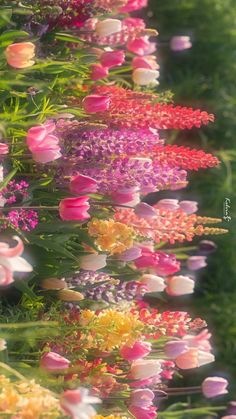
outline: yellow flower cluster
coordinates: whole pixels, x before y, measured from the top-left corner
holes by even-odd
[[[133,314],[128,311],[121,311],[109,309],[101,311],[98,315],[94,312],[89,310],[83,310],[81,314],[80,321],[81,325],[86,326],[89,331],[89,335],[85,338],[89,348],[98,348],[103,351],[109,351],[115,348],[118,348],[125,344],[129,344],[131,345],[141,336],[143,329],[143,323]]]
[[[60,418],[62,413],[60,407],[59,401],[48,389],[44,388],[37,384],[36,384],[34,380],[28,381],[21,381],[13,382],[3,375],[0,375],[0,416],[2,411],[8,417],[14,417],[22,419],[41,419],[42,417],[45,419]]]
[[[88,225],[88,231],[89,235],[96,238],[95,244],[98,246],[101,251],[106,251],[112,254],[118,254],[132,247],[133,245],[134,229],[122,223],[111,220],[105,220],[93,219]]]

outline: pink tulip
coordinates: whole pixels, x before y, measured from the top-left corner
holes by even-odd
[[[85,388],[79,388],[74,390],[66,390],[62,395],[60,401],[61,406],[63,410],[67,415],[73,419],[90,419],[95,417],[96,413],[95,409],[90,405],[101,403],[100,399],[96,397],[89,396],[89,390]]]
[[[185,200],[187,201],[181,201],[179,204],[180,208],[185,212],[188,214],[190,214],[194,213],[198,211],[198,202],[196,201],[189,201]]]
[[[61,157],[59,142],[59,138],[51,134],[55,129],[55,124],[50,122],[49,122],[42,125],[33,127],[28,130],[26,141],[35,161],[41,163],[47,163],[51,161],[55,160]]]
[[[181,354],[185,352],[189,349],[188,343],[182,340],[172,340],[174,341],[170,341],[165,344],[164,351],[166,356],[171,359],[174,359]]]
[[[135,390],[131,393],[130,402],[131,405],[141,407],[147,407],[151,406],[155,396],[153,392],[149,389],[137,389],[139,390]]]
[[[105,267],[106,266],[106,262],[107,256],[104,254],[91,254],[87,255],[80,257],[80,268],[84,270],[87,270],[96,271]]]
[[[126,345],[124,346],[120,349],[120,353],[121,357],[130,362],[140,359],[146,356],[150,353],[151,349],[151,344],[148,342],[139,341],[135,342],[133,346],[130,347]]]
[[[142,276],[142,282],[146,287],[148,292],[152,293],[153,292],[163,292],[166,286],[163,278],[155,275],[150,274],[146,274]]]
[[[70,192],[74,194],[92,193],[96,192],[98,187],[97,185],[97,181],[91,177],[85,176],[81,174],[77,174],[71,178],[70,185]]]
[[[188,49],[192,47],[192,42],[191,44],[190,37],[188,36],[175,36],[171,38],[170,45],[171,50],[176,52],[177,51],[182,51],[186,49]]]
[[[92,64],[91,67],[91,79],[94,81],[102,79],[107,77],[109,74],[108,68],[103,66],[104,65],[98,64]]]
[[[176,199],[161,199],[163,200],[159,200],[155,205],[156,208],[166,210],[175,211],[179,209],[179,201]]]
[[[149,41],[149,40],[148,36],[142,36],[144,37],[137,38],[132,40],[127,43],[127,49],[137,55],[141,56],[145,55],[149,55],[156,51],[156,44]]]
[[[157,408],[153,406],[147,407],[141,407],[133,405],[129,406],[129,408],[130,413],[136,418],[134,419],[154,419],[157,417],[156,412]]]
[[[134,57],[132,61],[132,67],[135,69],[139,68],[150,69],[155,70],[160,68],[156,61],[156,57],[151,55],[149,56],[143,56]]]
[[[122,28],[122,22],[120,21],[121,20],[108,18],[97,22],[95,26],[95,31],[99,37],[106,37],[118,32],[120,32]]]
[[[150,360],[140,359],[135,361],[131,364],[130,374],[130,378],[136,380],[144,380],[157,376],[161,373],[162,369],[160,360]]]
[[[134,210],[135,214],[142,218],[147,219],[153,218],[158,216],[154,208],[150,205],[144,202],[140,202],[135,208]]]
[[[134,83],[140,86],[147,86],[151,84],[159,84],[158,79],[160,75],[159,71],[150,69],[142,68],[137,68],[133,71],[132,76],[132,78]]]
[[[86,112],[89,113],[97,113],[107,111],[109,108],[110,103],[110,99],[108,96],[96,95],[88,95],[90,96],[86,96],[83,100],[83,106]]]
[[[133,247],[129,249],[128,249],[117,256],[120,261],[126,262],[130,261],[135,260],[141,256],[141,249],[138,247]]]
[[[220,395],[227,394],[228,392],[227,388],[228,384],[228,382],[225,378],[214,376],[216,377],[209,377],[204,380],[202,384],[202,389],[203,395],[207,398],[212,398],[216,397]]]
[[[120,66],[124,63],[125,59],[125,55],[124,51],[120,50],[115,50],[117,51],[108,51],[103,53],[100,57],[100,61],[102,65],[103,66],[108,68],[109,69],[116,66]]]
[[[166,293],[172,296],[180,296],[190,294],[194,292],[195,281],[190,278],[185,276],[180,275],[178,276],[173,276],[169,278],[166,280],[167,284]]]
[[[201,350],[206,352],[210,352],[212,348],[212,347],[209,341],[212,335],[209,333],[208,329],[203,329],[199,334],[195,335],[185,335],[183,338],[188,344],[191,347],[195,347]]]
[[[59,211],[60,217],[64,220],[75,220],[82,221],[87,219],[91,217],[87,211],[89,210],[90,206],[88,202],[89,198],[89,196],[80,196],[82,197],[70,198],[66,198],[61,201],[59,205]]]
[[[139,192],[137,192],[138,187],[132,187],[130,188],[125,188],[118,190],[110,195],[113,202],[118,206],[119,206],[119,204],[123,205],[124,204],[131,207],[136,206],[140,201],[140,196]]]
[[[43,355],[40,362],[40,367],[50,372],[51,371],[63,370],[68,368],[70,364],[70,362],[69,360],[54,352],[48,352]]]
[[[207,352],[201,351],[196,348],[190,348],[189,350],[179,355],[175,360],[176,365],[181,369],[188,369],[197,368],[201,366],[205,365],[209,363],[214,362],[215,358],[213,354]]]
[[[4,143],[0,143],[0,155],[4,155],[8,154],[9,150],[9,149],[8,145]]]
[[[192,256],[188,258],[187,263],[187,268],[193,271],[206,267],[207,265],[206,261],[207,257],[205,256]]]
[[[138,10],[142,8],[147,7],[148,1],[149,0],[127,0],[127,1],[126,5],[121,7],[119,10],[122,13],[127,13]]]
[[[15,43],[8,46],[5,51],[5,54],[7,62],[10,66],[18,69],[22,69],[30,67],[34,65],[35,61],[31,59],[35,57],[35,46],[33,43],[29,42],[23,42],[21,43]]]
[[[168,254],[161,252],[157,252],[159,257],[159,260],[157,266],[155,267],[155,271],[157,275],[164,276],[171,275],[174,273],[178,272],[180,269],[180,262],[176,260],[176,256],[173,254]]]
[[[8,244],[0,241],[0,286],[6,286],[10,284],[14,281],[13,276],[13,272],[32,272],[33,269],[31,265],[20,256],[24,252],[24,247],[23,243],[19,237],[13,235],[13,239],[18,242],[15,247],[10,248]]]

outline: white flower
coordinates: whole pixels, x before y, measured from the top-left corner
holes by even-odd
[[[89,393],[88,389],[84,388],[79,388],[74,390],[67,390],[62,394],[61,401],[61,407],[71,418],[76,419],[91,419],[96,415],[96,411],[91,404],[97,404],[102,402],[99,398],[90,396],[88,395]]]
[[[100,21],[97,22],[95,28],[96,33],[101,37],[106,37],[113,34],[114,33],[120,32],[122,28],[122,24],[120,20],[116,19],[111,19],[110,18]]]
[[[160,83],[156,80],[158,79],[160,74],[159,71],[150,69],[139,68],[134,70],[132,76],[134,82],[135,84],[143,86],[148,85],[152,83],[158,84]]]

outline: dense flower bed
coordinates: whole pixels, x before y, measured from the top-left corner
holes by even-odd
[[[198,128],[214,121],[214,116],[204,110],[182,107],[173,103],[169,93],[158,93],[159,66],[155,30],[147,28],[143,19],[134,17],[133,12],[147,6],[147,1],[121,0],[39,0],[2,2],[0,22],[1,76],[0,211],[0,281],[2,301],[0,337],[1,363],[0,415],[17,419],[46,418],[103,419],[139,419],[199,417],[215,417],[221,411],[225,418],[234,418],[234,405],[227,412],[225,406],[203,404],[199,406],[189,404],[171,405],[171,397],[201,393],[207,399],[226,394],[228,382],[224,377],[210,376],[195,387],[178,387],[170,382],[188,370],[194,370],[214,361],[214,351],[206,321],[171,307],[176,298],[194,293],[197,270],[207,266],[207,255],[216,249],[213,242],[202,237],[227,233],[225,229],[218,227],[221,219],[207,217],[199,212],[197,201],[158,198],[158,191],[177,190],[187,187],[190,172],[217,167],[221,163],[216,156],[201,150],[166,143],[165,131],[172,129],[184,130]],[[169,45],[175,51],[192,47],[187,37],[174,37]],[[153,206],[145,202],[148,193],[156,193],[157,199]],[[198,237],[202,239],[196,244],[179,247],[178,243],[191,242]],[[169,311],[161,309],[163,300],[169,302]]]

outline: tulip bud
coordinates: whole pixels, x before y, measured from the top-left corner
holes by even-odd
[[[153,218],[157,216],[157,214],[154,208],[148,204],[143,202],[140,202],[135,208],[134,210],[135,214],[142,218],[147,219]]]
[[[5,339],[0,339],[0,351],[2,351],[6,349],[7,347],[7,343]]]
[[[103,254],[90,254],[88,255],[87,255],[80,257],[80,267],[81,269],[95,271],[103,268],[107,265],[106,264],[107,255]]]
[[[166,280],[167,284],[166,293],[172,296],[180,296],[190,294],[194,292],[195,281],[190,278],[185,276],[180,275],[178,276],[173,276],[169,278]]]
[[[12,67],[19,69],[31,67],[36,62],[31,59],[35,57],[35,46],[33,43],[29,42],[23,42],[21,43],[15,43],[8,46],[5,51],[5,55],[7,60],[7,63]]]
[[[132,247],[132,248],[126,250],[117,256],[120,261],[126,262],[130,261],[135,260],[141,256],[142,252],[140,248],[136,247]]]
[[[122,23],[120,20],[116,19],[111,19],[109,18],[104,20],[96,22],[95,30],[98,36],[101,37],[106,37],[118,32],[120,32],[122,28]]]
[[[43,355],[40,362],[40,367],[50,372],[62,370],[69,368],[70,362],[69,360],[54,352],[48,352]]]
[[[40,284],[43,289],[51,290],[62,289],[67,288],[67,285],[65,281],[61,279],[53,278],[47,278],[42,281],[41,284]]]
[[[140,359],[148,355],[151,351],[151,343],[147,342],[140,341],[136,341],[133,346],[129,347],[128,345],[123,346],[120,350],[120,354],[122,358],[130,362],[133,361]]]
[[[125,55],[124,51],[120,50],[116,50],[118,51],[108,51],[103,53],[100,58],[100,63],[101,61],[102,66],[109,68],[115,67],[116,66],[120,66],[124,63],[125,59]]]
[[[89,202],[88,204],[89,196],[80,196],[82,197],[70,198],[66,198],[61,201],[59,205],[59,213],[62,220],[74,220],[83,221],[89,218],[90,218],[90,216],[87,211],[90,207]]]
[[[176,199],[162,199],[157,202],[155,206],[156,208],[166,210],[175,211],[179,209],[179,201]]]
[[[185,212],[188,214],[190,214],[194,213],[198,211],[198,202],[194,201],[189,201],[185,200],[187,201],[181,201],[179,204],[180,208]]]
[[[0,143],[0,155],[3,155],[8,154],[9,150],[9,149],[8,145],[4,143]]]
[[[108,68],[107,67],[103,67],[101,64],[92,64],[91,67],[91,79],[94,81],[99,80],[108,76],[109,74]]]
[[[84,98],[82,103],[84,108],[87,113],[97,113],[107,111],[109,108],[110,103],[110,99],[108,96],[96,95],[89,95]]]
[[[176,52],[178,51],[182,51],[186,49],[188,49],[192,47],[192,42],[191,44],[190,37],[188,36],[175,36],[171,38],[170,45],[171,50]]]
[[[201,253],[209,254],[213,252],[217,249],[217,245],[212,241],[207,240],[204,240],[200,241],[198,246]]]
[[[155,397],[155,395],[151,390],[147,388],[148,389],[140,389],[134,390],[131,394],[130,400],[130,404],[134,406],[145,407],[147,407],[151,405]]]
[[[214,362],[215,358],[214,355],[208,352],[198,350],[197,348],[190,348],[189,350],[179,355],[175,360],[176,365],[180,368],[183,369],[190,369],[199,367],[205,365],[209,363]]]
[[[61,301],[72,302],[80,301],[84,299],[84,295],[79,292],[72,290],[67,289],[63,289],[58,292],[58,297]]]
[[[79,174],[77,175],[72,177],[70,183],[70,192],[74,194],[92,193],[96,192],[98,187],[97,182],[96,180],[90,177],[82,175],[83,174]]]
[[[137,85],[144,86],[151,84],[159,84],[158,80],[157,82],[157,77],[158,79],[160,75],[159,71],[150,69],[138,68],[134,70],[132,76],[133,82],[137,84]]]
[[[146,285],[147,289],[147,292],[151,292],[149,293],[156,292],[163,292],[166,287],[166,285],[163,278],[155,275],[150,274],[146,274],[142,276],[142,283]]]
[[[132,63],[132,67],[135,69],[141,68],[146,69],[156,70],[160,68],[156,61],[156,58],[157,57],[149,55],[151,56],[135,57],[133,58]]]
[[[212,398],[216,397],[220,395],[227,394],[228,392],[227,390],[228,382],[227,380],[221,377],[209,377],[204,380],[202,384],[202,389],[203,395],[207,398]]]
[[[206,259],[207,259],[206,256],[192,256],[188,258],[187,263],[187,268],[193,271],[200,269],[207,266]]]
[[[183,341],[184,340],[176,340],[174,341],[170,341],[165,344],[164,351],[166,356],[171,359],[174,359],[181,354],[185,352],[189,349],[188,343]]]
[[[144,380],[158,375],[162,372],[161,361],[157,360],[150,360],[140,359],[135,361],[134,361],[131,366],[130,372],[130,376],[132,379],[139,380]]]

